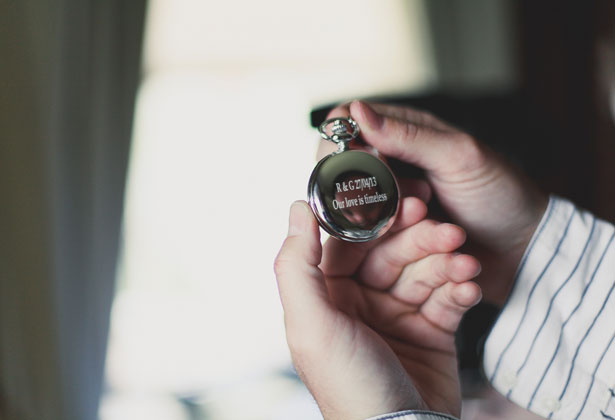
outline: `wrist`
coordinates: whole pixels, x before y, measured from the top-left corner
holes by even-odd
[[[421,400],[417,392],[413,389],[403,389],[398,392],[391,390],[389,394],[374,398],[367,398],[367,394],[362,390],[354,389],[352,390],[348,389],[348,395],[339,395],[331,400],[333,394],[328,392],[325,398],[313,390],[309,389],[316,401],[323,416],[323,420],[350,420],[379,419],[387,413],[414,412],[425,412],[429,410],[425,402]],[[358,394],[365,397],[357,399]],[[347,401],[341,405],[341,401]]]
[[[457,420],[457,418],[446,414],[431,411],[421,410],[408,410],[406,411],[394,412],[370,418],[366,420]]]
[[[526,212],[526,221],[519,226],[514,236],[512,235],[509,243],[509,247],[503,250],[495,251],[499,255],[494,258],[498,263],[495,275],[489,276],[493,279],[497,279],[497,281],[490,281],[483,285],[483,293],[487,301],[502,307],[505,304],[514,285],[516,276],[520,266],[530,244],[545,216],[550,202],[548,197],[540,192],[536,191],[530,200]]]

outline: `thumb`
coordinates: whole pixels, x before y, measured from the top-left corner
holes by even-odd
[[[397,115],[388,115],[378,112],[371,106],[364,102],[354,101],[350,106],[350,112],[352,117],[360,126],[363,139],[383,154],[417,166],[436,175],[440,172],[452,170],[462,162],[464,156],[460,156],[466,149],[466,140],[473,140],[462,132],[440,130],[436,127],[409,121]]]
[[[288,235],[283,244],[276,258],[274,265],[281,300],[287,320],[313,320],[315,315],[328,307],[328,293],[324,280],[324,276],[318,266],[321,260],[322,250],[318,225],[311,210],[305,201],[296,201],[291,207],[290,211]]]

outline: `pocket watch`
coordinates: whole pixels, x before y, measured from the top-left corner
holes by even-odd
[[[336,151],[320,160],[313,170],[308,185],[308,201],[321,227],[332,236],[349,242],[365,242],[382,236],[394,223],[399,205],[399,189],[397,181],[391,170],[377,151],[363,144],[358,137],[360,130],[358,124],[351,117],[327,119],[318,128],[323,139],[336,143],[338,147]]]

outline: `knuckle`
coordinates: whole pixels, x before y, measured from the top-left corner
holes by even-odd
[[[423,120],[424,124],[430,126],[431,128],[449,133],[455,131],[453,127],[448,123],[442,120],[434,114],[430,112],[425,112],[423,116]]]
[[[472,136],[466,133],[457,133],[454,140],[457,142],[456,153],[459,161],[464,163],[467,169],[475,169],[484,166],[486,162],[486,153],[482,144]]]
[[[464,229],[457,225],[449,223],[443,223],[438,226],[438,232],[441,240],[447,242],[446,246],[452,247],[456,247],[460,246],[465,242],[466,238],[466,234]]]
[[[443,284],[445,282],[449,279],[449,267],[448,262],[446,258],[433,258],[431,266],[433,275],[439,280],[439,284]],[[439,257],[441,256],[436,256]]]
[[[274,272],[276,276],[283,276],[287,273],[289,268],[292,267],[292,260],[289,258],[288,253],[282,250],[275,259],[273,264]]]
[[[439,120],[432,112],[428,111],[422,111],[421,114],[422,120],[424,124],[434,125],[433,124],[435,123],[439,123],[440,121]]]
[[[417,249],[427,254],[431,252],[433,240],[436,233],[434,230],[440,224],[432,219],[424,219],[415,226],[415,229],[409,231],[407,244],[406,245],[407,250]]]
[[[441,225],[441,223],[433,219],[425,219],[420,222],[419,222],[422,228],[427,229],[431,229],[437,227]]]
[[[399,127],[400,133],[400,137],[412,141],[419,137],[419,133],[421,129],[419,125],[414,124],[410,122],[404,122],[399,124],[400,128]]]
[[[410,236],[413,241],[412,243],[419,242],[425,242],[429,243],[430,239],[437,235],[437,228],[441,225],[437,221],[430,219],[424,219],[415,225],[415,229],[412,229],[412,233]]]

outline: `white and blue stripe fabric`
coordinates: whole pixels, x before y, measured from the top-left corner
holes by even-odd
[[[544,217],[532,240],[520,265],[513,290],[486,343],[484,361],[484,367],[487,377],[495,388],[513,402],[543,417],[562,420],[615,418],[615,292],[615,228],[610,224],[600,220],[563,199],[552,197]]]
[[[371,418],[366,420],[458,420],[453,417],[444,414],[427,411],[417,410],[408,410],[410,411],[405,411],[383,415]]]
[[[558,197],[551,197],[547,210],[527,249],[518,269],[514,287],[486,342],[483,363],[486,376],[496,389],[514,403],[546,418],[557,420],[586,420],[615,419],[615,228],[610,224]],[[372,420],[399,419],[426,420],[451,418],[423,412],[404,412],[377,417]]]

